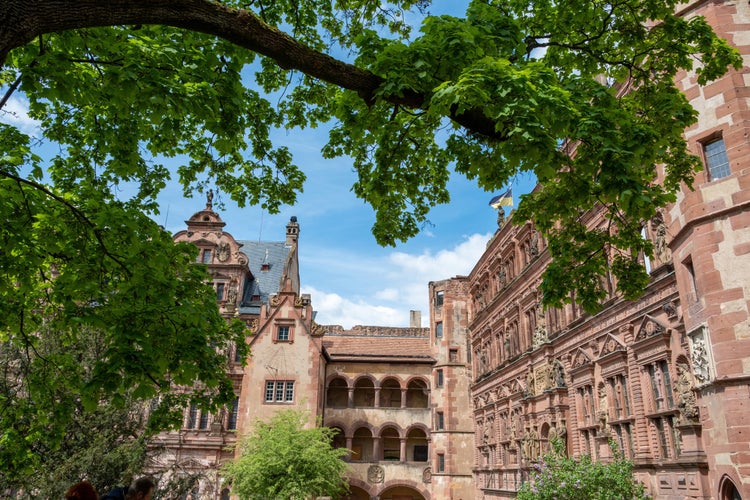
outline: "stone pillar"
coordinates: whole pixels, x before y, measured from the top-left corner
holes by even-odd
[[[373,390],[375,390],[374,405],[377,408],[381,407],[380,406],[380,393],[381,389],[378,387],[377,387]]]
[[[400,443],[400,462],[403,462],[402,463],[407,461],[407,443],[405,438],[401,438]]]

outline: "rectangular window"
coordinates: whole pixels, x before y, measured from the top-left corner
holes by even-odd
[[[444,300],[444,291],[440,290],[442,291],[436,291],[435,294],[435,306],[440,308],[443,304]]]
[[[209,415],[207,411],[203,410],[202,409],[200,416],[199,425],[199,429],[204,430],[208,428],[208,419]]]
[[[265,392],[265,397],[264,399],[266,403],[292,403],[294,399],[294,381],[266,381]]]
[[[211,262],[211,256],[212,254],[210,249],[205,249],[204,251],[203,249],[202,259],[202,263],[206,264],[210,264]]]
[[[445,472],[445,455],[441,453],[437,455],[437,472],[441,473]]]
[[[288,326],[279,326],[277,330],[277,341],[289,341],[290,339],[290,327]]]
[[[458,350],[459,349],[450,349],[449,352],[449,361],[454,363],[459,361]]]
[[[443,374],[443,370],[439,368],[436,372],[436,387],[443,387],[444,381]]]
[[[703,148],[705,160],[709,176],[709,180],[719,179],[730,175],[730,167],[723,138],[722,140],[721,138],[704,144]]]
[[[236,397],[233,402],[229,415],[228,422],[228,430],[236,430],[237,426],[237,421],[239,405],[239,397]]]
[[[193,429],[197,426],[198,409],[196,403],[191,403],[189,409],[188,421],[187,426],[188,429]]]
[[[444,413],[442,412],[436,412],[436,429],[439,430],[443,430],[444,428]]]
[[[224,300],[225,284],[223,283],[217,283],[216,286],[217,300],[219,301]]]
[[[443,336],[443,323],[438,321],[435,325],[435,337],[438,338],[442,338]]]
[[[413,461],[418,462],[428,462],[428,446],[424,445],[415,445],[413,451]]]

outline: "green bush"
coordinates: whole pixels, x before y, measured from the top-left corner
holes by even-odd
[[[596,462],[586,455],[577,460],[564,455],[562,442],[558,439],[552,442],[553,451],[544,455],[534,464],[530,480],[522,485],[518,495],[518,500],[633,500],[650,498],[643,485],[635,480],[633,473],[633,464],[623,456],[614,443],[610,441],[614,459],[608,463]]]

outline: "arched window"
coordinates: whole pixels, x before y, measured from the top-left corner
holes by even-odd
[[[407,408],[427,408],[429,400],[429,393],[426,382],[419,380],[413,380],[409,382],[407,389],[406,404]]]
[[[382,383],[380,393],[380,407],[401,408],[401,388],[399,382],[394,379],[388,379]]]
[[[427,462],[429,457],[427,436],[422,429],[411,429],[407,435],[407,461],[420,462]]]
[[[328,387],[327,396],[327,406],[333,408],[346,408],[348,405],[348,388],[346,380],[342,378],[336,378],[331,380]]]
[[[374,385],[371,379],[365,378],[361,378],[356,382],[354,390],[354,407],[374,407],[375,395]]]
[[[367,428],[362,427],[356,430],[352,439],[352,448],[351,461],[361,461],[368,462],[373,460],[373,440],[371,431]]]

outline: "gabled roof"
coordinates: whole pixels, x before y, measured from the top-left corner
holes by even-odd
[[[261,303],[268,303],[270,295],[278,292],[282,275],[284,271],[284,265],[291,248],[282,241],[275,242],[263,241],[237,241],[242,245],[241,252],[247,256],[249,269],[253,276],[244,290],[239,312],[245,314],[259,314]],[[258,296],[260,300],[253,301],[252,296]]]

